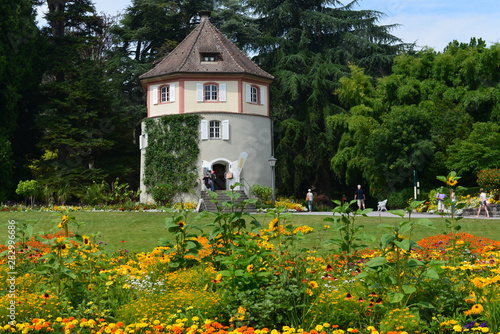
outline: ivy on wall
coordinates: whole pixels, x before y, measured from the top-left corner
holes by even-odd
[[[189,192],[196,184],[198,179],[197,172],[197,164],[199,153],[199,134],[198,130],[201,116],[197,114],[191,114],[187,115],[169,115],[158,118],[148,119],[145,122],[145,131],[148,135],[148,144],[145,154],[145,172],[144,183],[147,188],[147,192],[151,194],[153,198],[157,203],[164,204],[169,203],[176,194],[184,192]]]

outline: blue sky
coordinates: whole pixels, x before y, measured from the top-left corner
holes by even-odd
[[[359,2],[360,8],[376,10],[387,14],[380,21],[380,25],[397,24],[401,25],[393,31],[394,35],[409,43],[415,42],[420,47],[427,46],[442,52],[449,42],[456,40],[460,42],[469,42],[471,37],[482,38],[489,45],[500,42],[500,0],[479,0],[475,1],[455,0],[364,0]]]
[[[448,43],[454,40],[461,42],[469,42],[471,37],[483,38],[489,45],[500,42],[500,0],[478,0],[474,1],[456,0],[360,0],[358,9],[367,9],[376,10],[386,14],[378,24],[382,25],[399,24],[400,26],[392,31],[394,35],[409,43],[416,42],[418,47],[428,46],[437,51],[442,51]],[[94,0],[98,12],[104,12],[110,14],[115,14],[122,11],[131,4],[131,0]],[[344,3],[348,2],[340,0]]]

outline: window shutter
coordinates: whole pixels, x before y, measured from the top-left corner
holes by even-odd
[[[156,105],[158,104],[158,87],[153,87],[153,104]]]
[[[226,100],[226,83],[221,83],[219,86],[219,101],[225,102]]]
[[[144,139],[143,148],[147,148],[148,146],[148,135],[147,132],[144,136]]]
[[[206,120],[201,120],[201,139],[204,140],[208,140],[208,121]]]
[[[247,103],[251,103],[251,86],[248,84],[246,84],[246,101]]]
[[[265,105],[266,97],[265,93],[266,91],[265,87],[260,87],[260,103],[261,105]]]
[[[202,102],[204,101],[203,96],[203,91],[204,89],[203,84],[199,83],[197,83],[197,102]]]
[[[222,123],[222,139],[225,140],[229,140],[229,120],[223,120]]]
[[[175,102],[175,84],[170,84],[170,93],[169,91],[170,97],[170,102]]]
[[[143,148],[143,139],[144,135],[140,135],[139,138],[139,149],[142,150]]]

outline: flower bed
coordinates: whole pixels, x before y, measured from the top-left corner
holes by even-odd
[[[396,225],[380,224],[389,232],[380,239],[380,248],[368,249],[361,246],[355,223],[356,212],[351,212],[348,205],[336,207],[341,217],[331,216],[322,227],[294,226],[291,214],[280,210],[271,213],[269,228],[263,229],[250,215],[238,210],[213,213],[212,230],[206,234],[196,233],[196,226],[187,219],[187,211],[168,210],[166,228],[174,237],[175,243],[153,248],[150,252],[134,254],[123,250],[113,254],[104,254],[90,236],[70,234],[70,226],[76,221],[66,212],[60,212],[59,233],[45,237],[19,240],[15,247],[4,246],[0,265],[1,289],[6,292],[0,299],[0,332],[81,334],[88,333],[170,333],[175,334],[216,333],[300,333],[313,334],[370,333],[434,333],[471,331],[500,332],[500,292],[498,286],[500,279],[500,242],[452,230],[448,235],[437,235],[417,242],[410,239],[412,229],[429,223],[404,221]],[[306,237],[315,238],[317,246],[310,249],[296,249],[296,239]],[[323,231],[328,228],[339,231],[340,237],[319,246]],[[15,283],[10,279],[15,268]],[[421,203],[409,203],[414,209]]]

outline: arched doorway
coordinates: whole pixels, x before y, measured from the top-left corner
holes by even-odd
[[[215,173],[214,191],[215,190],[226,190],[226,181],[225,174],[227,170],[227,166],[228,165],[223,162],[217,162],[212,165],[212,168]]]

